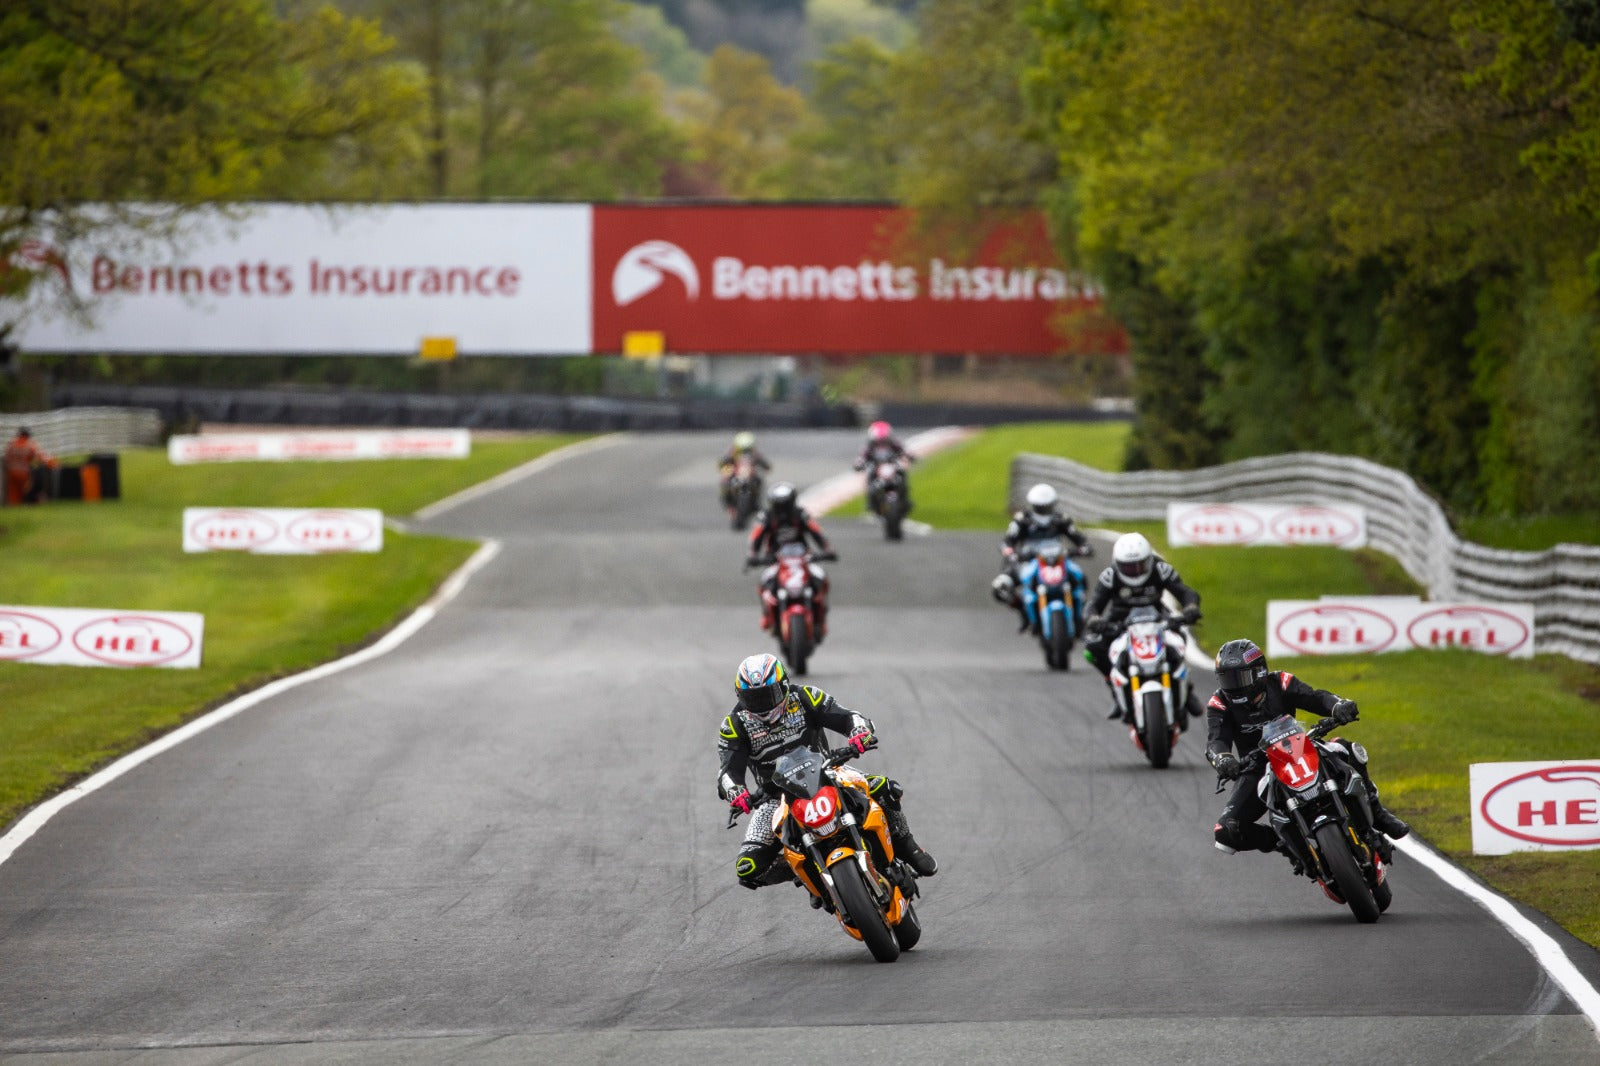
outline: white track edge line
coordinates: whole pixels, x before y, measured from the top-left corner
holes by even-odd
[[[525,478],[572,457],[620,443],[630,437],[630,433],[618,432],[574,442],[552,450],[512,469],[473,485],[423,507],[410,516],[412,520],[426,520]]]
[[[1428,869],[1443,881],[1483,908],[1528,949],[1538,963],[1586,1017],[1600,1040],[1600,993],[1568,957],[1556,940],[1519,911],[1511,901],[1499,893],[1481,884],[1446,858],[1423,843],[1408,838],[1395,841],[1395,846]]]
[[[431,598],[373,644],[342,658],[266,684],[193,720],[125,756],[30,810],[0,839],[0,865],[6,861],[56,814],[71,804],[119,778],[150,759],[260,703],[292,689],[363,664],[395,649],[434,618],[442,607],[459,594],[471,576],[497,556],[502,548],[499,540],[485,540],[477,551],[442,584]]]

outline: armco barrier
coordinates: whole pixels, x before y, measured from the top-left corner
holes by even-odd
[[[157,445],[161,443],[163,426],[160,414],[154,409],[118,407],[78,407],[41,413],[0,414],[0,433],[8,442],[20,427],[28,428],[35,442],[46,451],[56,456],[113,450],[121,447]]]
[[[1275,502],[1303,504],[1354,504],[1367,509],[1370,545],[1396,558],[1433,598],[1533,603],[1535,610],[1536,650],[1600,664],[1600,547],[1564,543],[1540,552],[1503,551],[1464,541],[1455,535],[1441,507],[1405,473],[1364,459],[1320,453],[1300,453],[1251,459],[1193,471],[1143,471],[1111,475],[1060,457],[1024,453],[1012,460],[1010,479],[1011,506],[1019,507],[1028,487],[1042,481],[1057,487],[1065,511],[1077,518],[1162,520],[1168,501]]]

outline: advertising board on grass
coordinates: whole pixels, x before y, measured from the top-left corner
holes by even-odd
[[[1469,772],[1473,853],[1491,855],[1533,850],[1583,850],[1600,848],[1600,758],[1584,761],[1511,762],[1470,764]]]
[[[435,458],[463,458],[470,454],[470,431],[463,429],[437,429],[433,430],[362,431],[255,434],[175,435],[168,440],[169,461],[176,465],[212,462],[282,461],[327,461]]]
[[[204,617],[199,613],[20,606],[0,606],[0,661],[79,666],[196,668],[201,665]]]
[[[183,548],[186,553],[228,551],[255,554],[284,554],[307,555],[352,552],[381,552],[383,545],[383,514],[378,509],[321,508],[186,508],[183,517]]]
[[[1167,509],[1167,540],[1172,546],[1330,546],[1353,549],[1367,546],[1366,509],[1350,505],[1307,505],[1205,502],[1169,502]]]
[[[1268,656],[1376,653],[1420,648],[1457,648],[1524,659],[1534,655],[1534,621],[1532,604],[1424,602],[1415,597],[1327,597],[1318,601],[1269,601],[1267,609]]]

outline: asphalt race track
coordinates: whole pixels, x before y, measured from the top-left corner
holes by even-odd
[[[891,545],[867,522],[835,519],[834,624],[808,678],[875,719],[883,746],[859,763],[902,779],[911,823],[944,870],[924,885],[922,946],[883,966],[787,885],[748,893],[731,876],[738,841],[714,792],[716,733],[739,659],[774,647],[758,630],[753,576],[740,573],[743,545],[715,508],[713,464],[721,434],[623,437],[425,522],[431,532],[500,538],[505,548],[432,623],[389,656],[274,698],[161,755],[63,811],[0,868],[0,1060],[19,1063],[560,1063],[876,1062],[1600,1062],[1596,1033],[1523,947],[1475,905],[1402,856],[1394,867],[1395,905],[1376,926],[1361,926],[1275,857],[1216,853],[1209,832],[1220,803],[1196,733],[1183,737],[1170,769],[1153,772],[1106,712],[1104,686],[1082,662],[1060,676],[987,595],[999,534],[935,533]],[[849,465],[857,433],[763,433],[780,475],[808,485]],[[1594,981],[1600,954],[1561,934],[1567,953]]]

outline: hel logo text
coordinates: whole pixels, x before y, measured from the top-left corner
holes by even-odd
[[[73,634],[72,643],[79,651],[93,659],[114,666],[154,666],[182,657],[194,646],[193,638],[182,627],[160,618],[136,615],[98,617],[78,628]]]
[[[1348,605],[1311,607],[1291,613],[1278,623],[1276,634],[1279,640],[1296,652],[1308,654],[1323,654],[1337,652],[1378,652],[1391,644],[1398,634],[1397,626],[1378,612]]]
[[[1187,512],[1178,522],[1179,530],[1193,543],[1200,545],[1246,544],[1258,538],[1263,528],[1261,520],[1246,509],[1224,505],[1209,505]]]
[[[339,511],[319,511],[301,517],[290,523],[285,532],[288,538],[293,542],[319,552],[334,552],[354,549],[372,539],[376,531],[370,522],[357,515]]]
[[[248,510],[227,510],[211,514],[197,522],[190,529],[191,538],[213,550],[238,550],[245,551],[273,540],[279,533],[277,525],[267,516]]]
[[[1485,795],[1480,805],[1482,816],[1496,830],[1514,838],[1536,844],[1572,847],[1600,846],[1600,765],[1550,767],[1525,773],[1502,782]]]
[[[626,306],[660,287],[667,273],[679,277],[690,300],[698,298],[699,279],[697,268],[688,254],[678,246],[664,240],[651,240],[637,245],[624,254],[613,271],[612,292],[617,307]]]
[[[0,611],[0,660],[22,660],[45,653],[60,643],[62,635],[59,629],[49,621],[36,615],[14,611]]]
[[[1512,614],[1484,607],[1451,607],[1430,612],[1417,617],[1408,628],[1408,638],[1416,647],[1433,648],[1456,647],[1494,654],[1508,654],[1518,649],[1529,640],[1531,634],[1526,624]]]
[[[1360,531],[1359,525],[1351,516],[1327,508],[1308,506],[1293,509],[1274,518],[1270,526],[1277,538],[1287,544],[1298,545],[1341,545],[1356,539]]]

